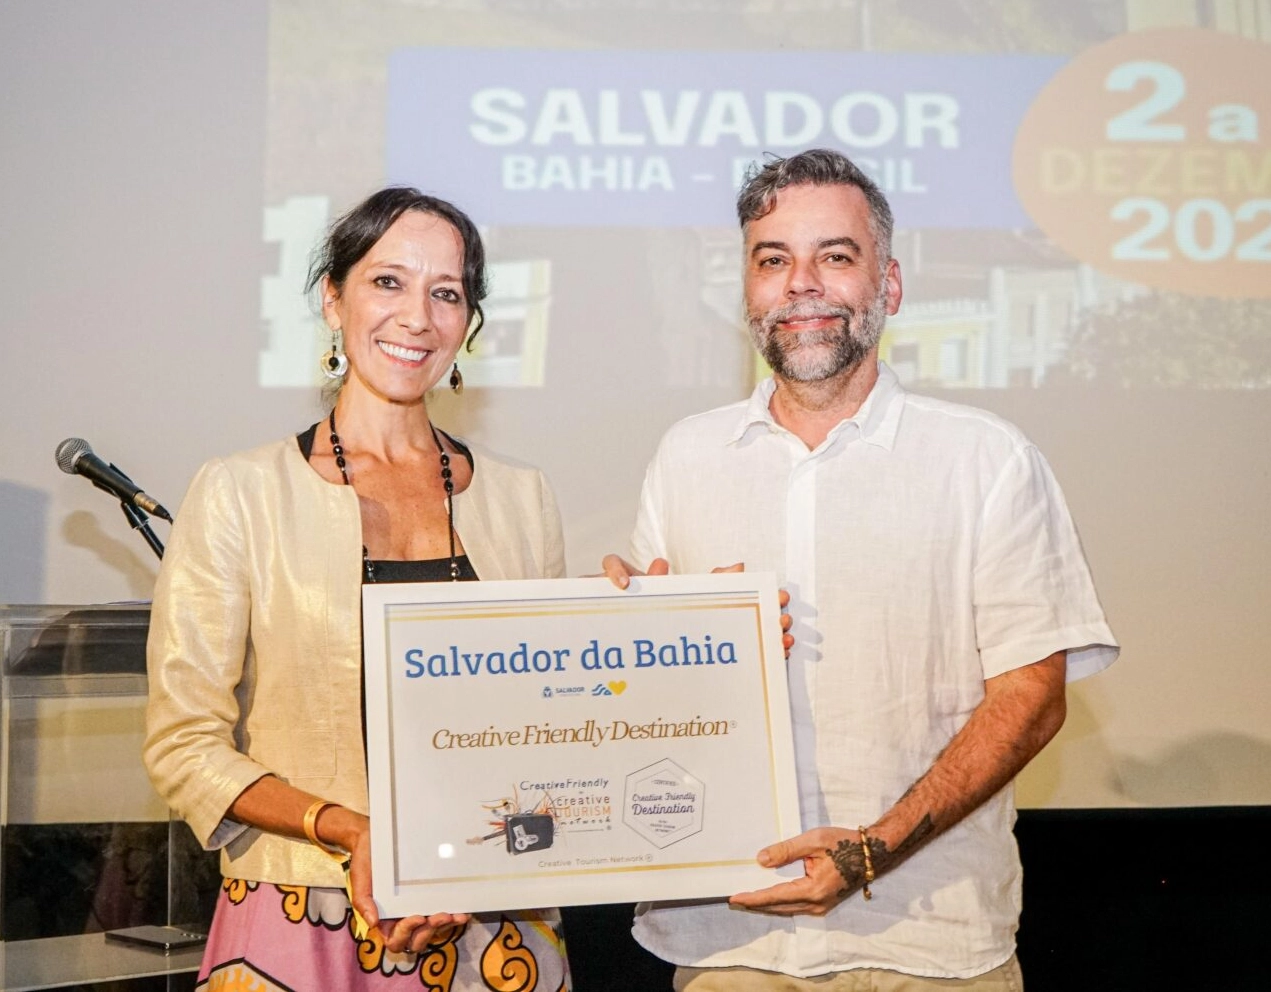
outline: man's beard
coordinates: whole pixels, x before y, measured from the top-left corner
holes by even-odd
[[[816,382],[825,380],[858,366],[880,340],[886,317],[885,283],[872,304],[857,315],[857,310],[849,306],[808,300],[790,303],[761,315],[748,310],[747,319],[753,343],[775,374],[784,379],[800,382]],[[837,327],[797,332],[782,331],[777,325],[786,321],[817,318],[837,318]]]

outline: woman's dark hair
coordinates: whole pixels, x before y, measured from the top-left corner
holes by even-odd
[[[337,220],[316,252],[310,268],[305,290],[310,293],[325,277],[340,292],[351,269],[405,212],[414,210],[447,220],[459,233],[463,246],[462,286],[469,310],[468,351],[485,320],[481,302],[488,294],[484,246],[474,223],[462,210],[447,201],[421,193],[417,188],[393,186],[381,189],[350,210]]]

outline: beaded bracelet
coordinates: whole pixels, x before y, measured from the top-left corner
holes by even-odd
[[[875,878],[875,874],[868,837],[863,826],[859,826],[858,831],[860,838],[865,865],[863,892],[864,899],[868,901],[873,897],[869,887]]]

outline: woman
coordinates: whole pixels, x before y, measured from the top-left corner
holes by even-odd
[[[432,426],[424,395],[448,373],[453,388],[461,383],[455,354],[481,328],[485,254],[473,222],[454,206],[411,189],[389,188],[373,195],[335,223],[310,276],[334,339],[323,370],[344,380],[329,418],[299,436],[205,464],[192,483],[173,530],[156,587],[148,646],[150,693],[145,761],[157,788],[207,848],[222,850],[223,882],[199,986],[267,981],[288,989],[384,988],[548,990],[570,987],[556,914],[520,913],[492,918],[444,914],[380,921],[371,894],[361,681],[360,584],[366,582],[548,577],[563,575],[563,543],[554,498],[542,474],[460,443]],[[361,941],[348,896],[371,930]]]

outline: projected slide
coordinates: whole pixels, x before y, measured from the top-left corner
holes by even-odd
[[[1264,133],[1271,93],[1264,85],[1267,42],[1200,27],[1131,31],[1135,5],[1032,3],[1036,52],[981,31],[955,11],[900,14],[901,4],[859,4],[838,51],[821,38],[815,50],[764,51],[758,15],[725,48],[703,36],[702,47],[654,50],[613,44],[625,10],[675,4],[403,4],[364,0],[357,24],[307,23],[303,52],[294,38],[304,5],[274,0],[271,27],[274,70],[266,239],[280,242],[281,265],[262,293],[270,345],[261,357],[261,384],[302,385],[322,345],[309,309],[294,293],[307,251],[332,212],[381,181],[407,183],[448,196],[470,211],[491,239],[495,296],[469,381],[479,385],[542,387],[551,355],[567,355],[574,337],[595,331],[550,317],[551,281],[562,265],[605,266],[584,247],[603,229],[639,247],[657,240],[694,259],[698,280],[665,286],[657,308],[667,314],[708,312],[738,331],[695,344],[693,365],[703,366],[744,345],[739,316],[740,277],[732,198],[753,162],[812,146],[838,147],[876,178],[894,204],[907,299],[882,341],[884,357],[910,385],[950,388],[1043,387],[1060,384],[1266,387],[1271,378],[1271,148]],[[305,146],[286,140],[325,115],[336,115],[353,139],[314,162]],[[600,38],[585,14],[571,22],[566,6],[608,16],[611,36]],[[511,258],[501,250],[501,234],[516,231],[534,252]],[[606,300],[605,313],[637,312],[620,298]]]
[[[732,209],[737,182],[750,163],[819,144],[841,149],[874,175],[894,205],[905,298],[881,340],[882,356],[913,391],[957,400],[1010,419],[1045,453],[1066,493],[1123,657],[1107,674],[1073,687],[1066,728],[1020,783],[1026,805],[1068,806],[1271,803],[1265,652],[1271,633],[1267,491],[1271,386],[1271,0],[380,0],[93,4],[0,2],[0,72],[6,83],[5,269],[18,289],[6,310],[10,450],[0,473],[1,545],[10,602],[90,603],[150,597],[158,560],[128,531],[113,501],[57,470],[52,454],[65,437],[83,437],[179,515],[182,491],[205,460],[296,433],[326,416],[319,362],[330,337],[303,290],[312,249],[336,216],[387,182],[407,182],[459,203],[480,226],[492,265],[486,329],[459,361],[468,389],[456,396],[442,384],[429,399],[431,418],[453,434],[542,468],[559,497],[571,576],[595,573],[604,554],[626,548],[645,468],[664,432],[679,419],[746,398],[762,373],[742,318],[741,237]]]

